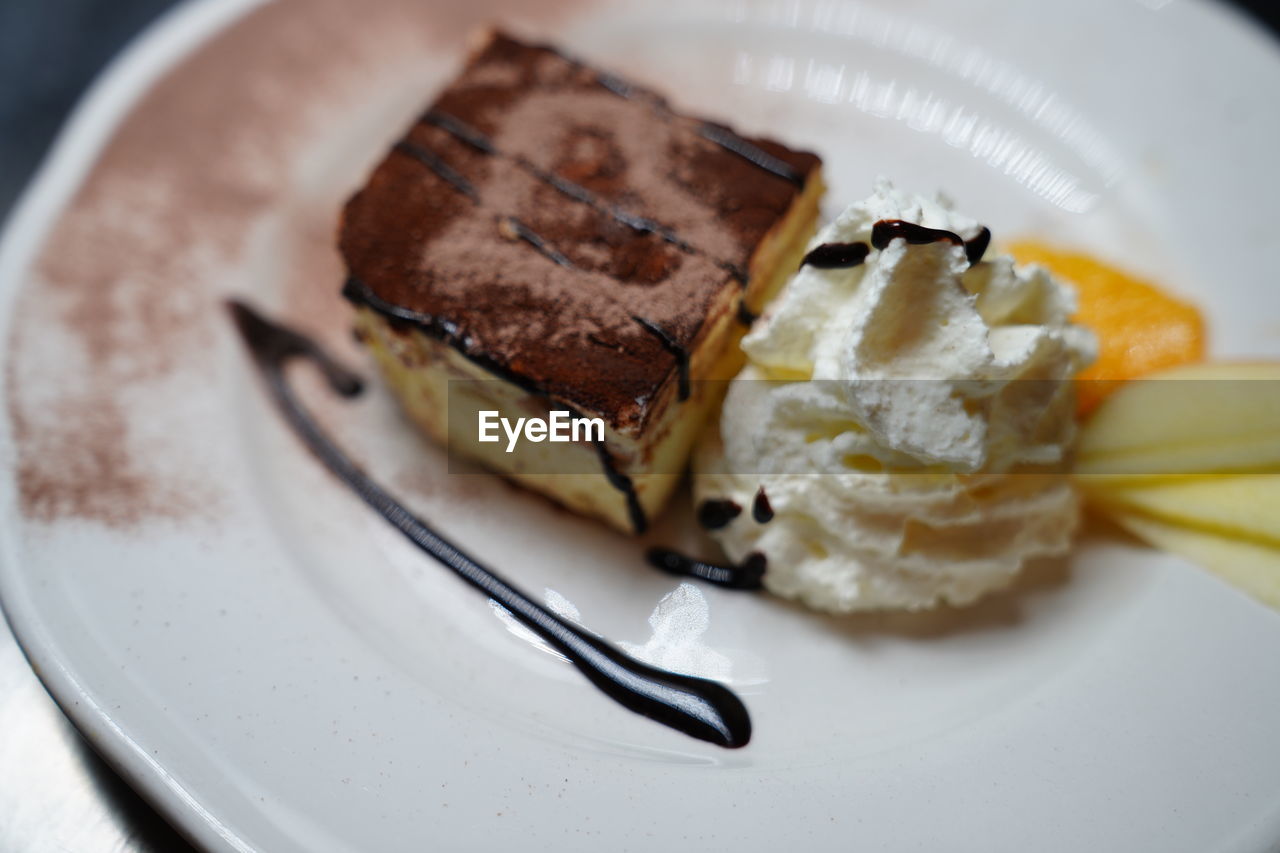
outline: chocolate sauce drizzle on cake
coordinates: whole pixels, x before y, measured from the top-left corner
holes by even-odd
[[[623,707],[696,738],[729,748],[745,747],[751,737],[751,723],[745,704],[730,690],[717,682],[662,670],[640,662],[620,651],[605,639],[559,617],[445,539],[376,484],[327,435],[297,399],[283,372],[288,362],[301,358],[319,367],[334,392],[350,398],[361,389],[360,379],[334,362],[310,339],[265,319],[243,303],[231,302],[229,308],[273,399],[288,422],[316,457],[340,480],[416,546],[501,606],[571,662],[591,683]]]
[[[699,129],[700,134],[706,139],[739,156],[758,167],[801,188],[805,185],[805,177],[788,164],[730,130],[722,126],[706,122]]]
[[[667,350],[675,356],[678,373],[678,399],[682,401],[687,400],[690,395],[690,377],[689,354],[687,350],[675,340],[673,336],[658,324],[639,316],[633,316],[632,319],[657,338]]]
[[[571,199],[589,206],[601,214],[608,216],[639,233],[652,234],[683,251],[706,258],[739,280],[746,287],[748,274],[738,265],[713,257],[685,241],[673,229],[647,217],[641,216],[601,199],[597,194],[575,182],[539,167],[524,157],[507,155],[499,150],[488,136],[459,119],[438,109],[431,109],[421,117],[420,121],[443,130],[481,153],[510,160],[531,175],[556,189]]]
[[[651,565],[670,574],[697,578],[727,588],[743,590],[760,589],[767,566],[765,555],[753,551],[740,565],[724,565],[711,563],[686,556],[676,551],[658,547],[647,550],[646,559]]]
[[[639,232],[654,234],[686,251],[706,256],[681,239],[670,229],[649,219],[633,215],[615,206],[605,203],[584,187],[538,168],[523,158],[511,158],[530,173],[574,199],[612,217]],[[438,110],[430,110],[419,120],[444,130],[479,151],[492,156],[501,156],[489,138],[460,120]],[[659,340],[665,348],[675,356],[678,375],[678,399],[685,402],[691,394],[689,352],[658,324],[634,315],[634,320]],[[514,216],[502,216],[499,222],[499,230],[512,238],[522,240],[559,265],[571,269],[575,267],[570,259]],[[449,183],[474,201],[479,197],[469,183],[438,156],[421,146],[402,140],[396,147],[429,167]],[[715,262],[746,286],[747,275],[733,264]]]
[[[393,146],[394,150],[411,157],[425,166],[456,190],[475,202],[479,202],[479,197],[473,185],[435,153],[414,143],[402,140]]]
[[[653,93],[635,86],[627,81],[607,71],[596,71],[597,82],[604,88],[621,97],[629,99],[636,99],[643,95],[654,102],[657,106],[665,108],[666,104],[665,100]],[[566,56],[571,61],[580,66],[586,65],[579,60]]]
[[[354,304],[367,306],[393,321],[414,326],[433,338],[445,342],[469,358],[482,356],[468,351],[470,341],[453,322],[422,313],[385,301],[363,282],[353,276],[349,276],[343,285],[342,296]]]
[[[724,527],[741,514],[742,507],[734,501],[729,499],[710,499],[702,501],[697,510],[697,516],[699,523],[704,529],[713,530],[720,529]]]
[[[866,243],[858,241],[846,243],[824,243],[809,251],[802,260],[800,266],[810,266],[820,269],[852,268],[863,263],[870,252],[870,248]]]
[[[460,119],[436,109],[430,109],[421,116],[419,121],[442,129],[480,152],[491,155],[497,155],[498,151],[489,137]]]
[[[546,240],[514,216],[502,216],[499,220],[499,231],[506,236],[522,240],[534,248],[540,253],[557,264],[569,269],[575,269],[574,265],[570,259],[556,249]]]
[[[752,516],[755,521],[760,524],[764,524],[769,522],[774,518],[774,513],[766,493],[762,485],[757,492],[754,498],[752,508]]]
[[[702,122],[698,129],[700,135],[724,149],[743,158],[757,167],[798,187],[804,187],[807,178],[787,163],[726,127],[709,122]],[[665,99],[652,92],[633,85],[611,73],[596,70],[596,80],[602,87],[616,95],[632,100],[647,100],[658,115],[669,120],[671,111]],[[581,66],[580,62],[569,57],[564,57]]]
[[[452,187],[475,203],[479,203],[479,196],[474,187],[465,178],[433,151],[406,140],[401,140],[394,145],[394,149],[413,158],[431,170]],[[567,268],[574,268],[572,262],[543,238],[514,216],[499,216],[498,225],[499,232],[508,237],[522,240],[552,261]]]
[[[531,173],[575,199],[610,215],[638,231],[656,234],[688,251],[696,251],[667,228],[647,219],[632,216],[611,205],[606,205],[587,189],[533,166],[521,157],[517,161]],[[678,400],[686,401],[691,393],[689,353],[669,332],[656,323],[643,317],[633,316],[634,320],[655,337],[675,357],[678,374]],[[499,221],[499,230],[506,236],[524,241],[546,257],[561,266],[572,269],[574,265],[571,260],[514,216],[502,216]],[[485,135],[448,114],[432,109],[421,120],[446,131],[480,151],[492,155],[497,155],[497,149]],[[412,143],[400,141],[395,148],[413,156],[475,202],[479,197],[467,181],[434,153]]]
[[[647,531],[647,517],[641,504],[631,478],[619,470],[605,442],[601,439],[595,439],[593,443],[602,467],[603,472],[607,480],[614,488],[623,493],[634,532],[638,535]]]

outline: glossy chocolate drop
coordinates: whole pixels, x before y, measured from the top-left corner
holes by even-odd
[[[734,501],[727,499],[709,499],[704,501],[698,506],[697,515],[699,524],[705,529],[711,530],[720,529],[727,525],[741,513],[742,507]]]
[[[983,225],[977,235],[964,243],[967,258],[971,266],[980,262],[989,246],[991,239],[991,230]]]
[[[727,588],[743,590],[760,589],[767,566],[765,555],[754,551],[739,565],[721,565],[695,559],[670,549],[655,547],[647,551],[646,558],[651,565],[670,574],[697,578]]]
[[[824,243],[809,251],[801,261],[801,266],[810,266],[820,269],[850,268],[863,264],[870,251],[870,247],[861,241],[848,243]]]
[[[320,462],[412,543],[503,607],[570,661],[595,686],[624,707],[694,737],[728,748],[744,747],[751,737],[751,722],[744,704],[730,689],[713,681],[664,671],[632,659],[603,638],[557,616],[446,540],[377,485],[330,439],[296,397],[284,374],[285,364],[298,357],[316,364],[336,393],[351,397],[361,389],[360,379],[334,362],[314,342],[294,331],[266,320],[245,304],[232,301],[229,305],[233,318],[256,363],[269,393],[285,418]]]
[[[774,513],[766,493],[762,485],[755,495],[752,506],[752,516],[755,521],[760,524],[765,524],[773,519]]]

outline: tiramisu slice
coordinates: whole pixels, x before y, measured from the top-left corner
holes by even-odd
[[[340,244],[350,275],[344,292],[358,307],[357,327],[411,418],[434,438],[577,511],[629,532],[641,532],[672,491],[720,384],[699,381],[730,378],[741,364],[737,341],[751,318],[794,269],[813,228],[822,187],[818,157],[674,112],[661,97],[549,50],[491,33],[476,47],[461,74],[390,152],[346,207]],[[603,435],[581,431],[577,441],[551,442],[481,441],[483,419],[549,418],[557,410],[603,422]]]

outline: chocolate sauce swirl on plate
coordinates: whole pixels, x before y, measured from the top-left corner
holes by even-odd
[[[360,392],[361,380],[332,360],[312,340],[292,330],[269,321],[241,302],[231,301],[229,307],[239,331],[251,353],[270,394],[283,416],[316,457],[339,479],[417,547],[503,607],[565,657],[597,688],[626,708],[696,738],[729,748],[745,747],[751,737],[751,722],[745,705],[730,689],[716,682],[657,669],[624,654],[605,639],[559,617],[455,546],[408,510],[372,480],[329,437],[296,397],[285,375],[285,366],[294,359],[305,359],[320,369],[333,391],[347,398]]]

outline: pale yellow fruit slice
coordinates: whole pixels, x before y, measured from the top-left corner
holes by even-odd
[[[1081,430],[1076,469],[1081,476],[1104,475],[1116,479],[1140,479],[1244,471],[1280,471],[1280,363],[1221,363],[1188,365],[1132,381],[1108,398]]]
[[[1128,513],[1133,512],[1172,524],[1200,529],[1208,533],[1250,540],[1280,549],[1280,474],[1244,474],[1232,476],[1199,476],[1185,479],[1133,485],[1104,485],[1109,478],[1090,478],[1086,482],[1086,492],[1101,508]]]
[[[1155,547],[1181,556],[1208,569],[1228,582],[1270,606],[1280,609],[1280,549],[1263,544],[1226,537],[1203,531],[1169,524],[1159,520],[1134,514],[1120,512],[1110,515],[1116,522]]]

